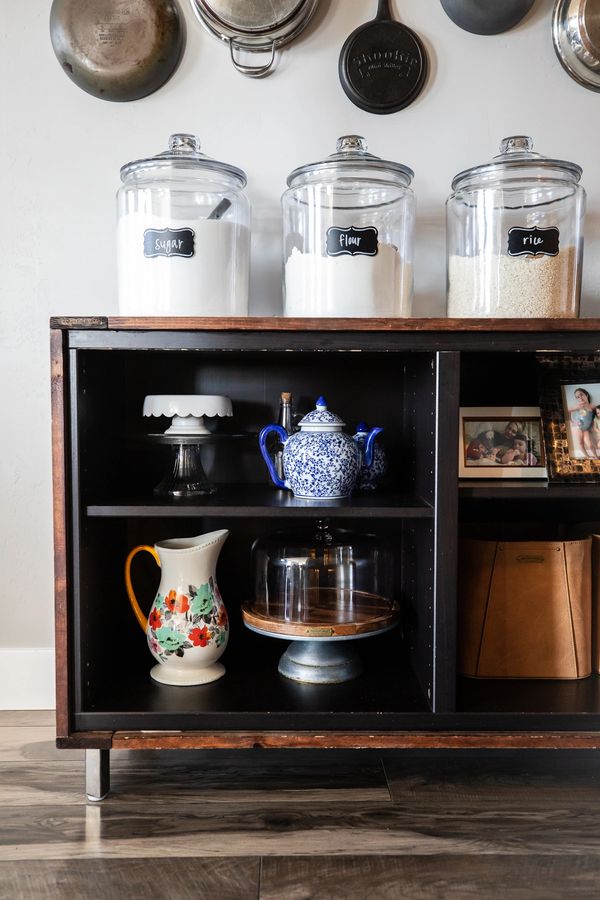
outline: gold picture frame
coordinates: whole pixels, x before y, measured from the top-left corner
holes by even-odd
[[[594,355],[538,354],[540,408],[543,422],[549,479],[553,481],[595,482],[600,481],[600,360]]]

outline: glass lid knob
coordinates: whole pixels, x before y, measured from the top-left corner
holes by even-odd
[[[337,152],[367,152],[367,143],[364,137],[357,135],[345,135],[338,138],[336,145]]]
[[[500,146],[500,154],[531,152],[533,149],[533,141],[531,137],[518,135],[519,136],[512,136],[502,139]]]
[[[195,135],[178,133],[170,136],[169,141],[169,150],[179,153],[188,152],[199,153],[201,145],[200,141]]]
[[[320,543],[331,544],[333,540],[331,532],[330,533],[329,519],[320,519],[315,522],[316,529],[315,536],[315,540]]]

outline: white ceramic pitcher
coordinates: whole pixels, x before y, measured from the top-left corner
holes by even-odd
[[[217,661],[224,652],[228,638],[228,618],[216,581],[216,564],[221,549],[229,534],[229,530],[218,530],[195,537],[170,539],[158,542],[155,546],[140,545],[131,550],[125,562],[125,583],[130,602],[137,620],[146,633],[149,647],[158,664],[152,668],[150,674],[155,681],[171,685],[195,685],[208,683],[219,679],[225,672],[224,666]],[[144,616],[134,592],[131,580],[131,564],[135,555],[142,550],[149,551],[161,569],[161,581],[148,618]]]

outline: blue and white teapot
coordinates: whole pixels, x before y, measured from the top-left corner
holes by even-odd
[[[355,486],[357,490],[366,491],[372,491],[376,489],[380,480],[385,474],[387,470],[387,457],[384,449],[378,440],[373,446],[372,458],[368,465],[364,463],[361,465]],[[361,455],[364,456],[365,447],[369,434],[369,430],[364,422],[357,424],[357,430],[353,438],[358,445],[361,451]]]
[[[366,436],[362,451],[355,440],[341,430],[346,423],[338,416],[328,410],[326,400],[319,396],[315,409],[303,417],[299,423],[299,431],[289,435],[283,427],[273,424],[264,427],[259,436],[259,445],[274,484],[278,487],[291,490],[297,498],[315,500],[327,500],[348,497],[354,488],[362,465],[370,466],[373,458],[373,441],[383,428],[373,428]],[[266,446],[267,437],[272,431],[278,435],[283,446],[283,462],[284,480],[279,477]]]

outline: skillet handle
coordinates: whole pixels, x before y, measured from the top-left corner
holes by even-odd
[[[392,17],[389,5],[389,0],[379,0],[378,10],[376,16],[376,20],[392,20]]]
[[[272,70],[275,64],[276,50],[275,42],[271,42],[271,50],[268,62],[260,66],[252,66],[244,64],[238,61],[235,54],[237,50],[249,50],[248,46],[237,42],[234,38],[230,38],[229,43],[231,59],[234,66],[237,71],[249,77],[258,78],[268,75]]]

